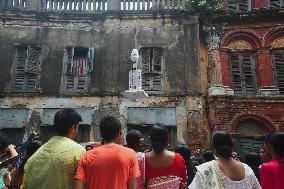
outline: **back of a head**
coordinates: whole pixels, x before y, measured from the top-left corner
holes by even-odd
[[[139,148],[140,146],[140,141],[142,137],[143,136],[141,132],[137,130],[132,130],[128,132],[126,136],[126,138],[127,146],[132,149],[136,151],[138,147]]]
[[[214,153],[211,151],[205,151],[203,154],[203,156],[204,162],[208,162],[214,160],[215,158]]]
[[[105,117],[101,120],[99,128],[100,128],[100,133],[103,140],[104,141],[114,140],[119,132],[121,131],[121,124],[119,120],[111,116],[106,116],[108,117]]]
[[[261,158],[259,154],[255,153],[251,153],[245,156],[245,163],[251,167],[259,167],[261,164]]]
[[[216,155],[226,159],[228,159],[233,156],[232,155],[233,142],[231,137],[228,132],[220,131],[216,131],[213,135],[213,139],[212,139],[214,150],[215,148],[216,154]]]
[[[79,113],[74,110],[75,109],[69,108],[65,108],[60,110],[55,114],[54,119],[54,124],[57,134],[61,136],[66,136],[68,132],[68,131],[73,125],[77,124],[82,121],[82,119]]]
[[[155,153],[159,153],[163,151],[167,145],[168,141],[168,131],[166,127],[162,126],[154,125],[150,130],[150,139],[152,146],[153,150]]]
[[[284,132],[276,132],[272,134],[270,138],[270,143],[273,147],[273,150],[274,154],[281,158],[284,158]]]
[[[186,161],[190,160],[191,155],[191,151],[187,145],[183,144],[180,144],[176,145],[176,146],[174,150],[175,152],[180,154],[184,159]]]

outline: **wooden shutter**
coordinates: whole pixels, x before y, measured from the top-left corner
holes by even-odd
[[[237,9],[236,1],[234,0],[229,0],[227,1],[228,7],[228,11],[236,11]]]
[[[150,73],[150,48],[141,48],[140,52],[141,58],[142,72],[143,73],[141,74]]]
[[[153,48],[152,51],[152,67],[153,73],[161,73],[162,71],[162,49],[160,48]]]
[[[280,8],[281,6],[281,0],[270,0],[270,8]]]
[[[27,53],[27,48],[22,47],[18,47],[16,51],[15,68],[14,78],[13,87],[16,90],[22,90],[24,87],[25,79],[26,63],[27,57],[28,51]]]
[[[89,47],[88,56],[88,70],[89,72],[93,71],[93,67],[94,55],[94,47],[90,48]]]
[[[243,11],[244,12],[249,10],[249,0],[239,0],[238,7],[239,5],[239,11]]]
[[[142,88],[146,91],[152,90],[151,89],[151,71],[150,62],[151,64],[150,55],[150,48],[141,48],[140,53],[141,62],[142,78]]]
[[[28,47],[27,51],[28,55],[27,57],[26,72],[29,73],[34,74],[38,74],[39,70],[39,61],[40,63],[39,57],[40,59],[39,55],[40,53],[38,48],[30,47]]]
[[[74,75],[68,74],[67,73],[65,80],[66,81],[65,84],[65,89],[70,90],[74,89],[75,83]]]
[[[273,54],[273,59],[275,68],[277,84],[280,94],[284,94],[284,51],[275,51]]]
[[[230,58],[231,68],[231,86],[234,91],[236,95],[238,95],[242,94],[242,80],[241,73],[240,56],[237,54],[231,54]]]
[[[243,54],[242,59],[243,77],[243,86],[245,93],[251,95],[255,94],[255,88],[256,84],[255,77],[255,68],[254,59],[252,55],[248,54]]]
[[[82,90],[86,89],[87,80],[87,76],[78,76],[77,81],[77,90]]]

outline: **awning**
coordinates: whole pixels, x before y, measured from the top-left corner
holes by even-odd
[[[128,122],[129,124],[140,125],[147,125],[158,124],[166,126],[176,126],[176,109],[174,108],[147,108],[136,107],[132,108],[128,108]]]
[[[29,109],[21,108],[3,108],[1,109],[0,110],[0,128],[22,128],[28,121]]]
[[[53,125],[54,115],[57,114],[55,113],[61,109],[57,108],[47,108],[49,109],[44,109],[43,112],[42,121],[42,125]],[[81,116],[83,121],[79,123],[82,124],[86,124],[91,125],[92,121],[93,109],[91,108],[74,108]]]

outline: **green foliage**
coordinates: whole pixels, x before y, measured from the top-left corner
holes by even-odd
[[[215,11],[221,9],[223,6],[223,0],[186,0],[186,9],[192,11]]]

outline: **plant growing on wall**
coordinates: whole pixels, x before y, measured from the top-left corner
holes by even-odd
[[[186,3],[186,9],[192,11],[213,11],[220,10],[223,6],[223,0],[187,0]]]

